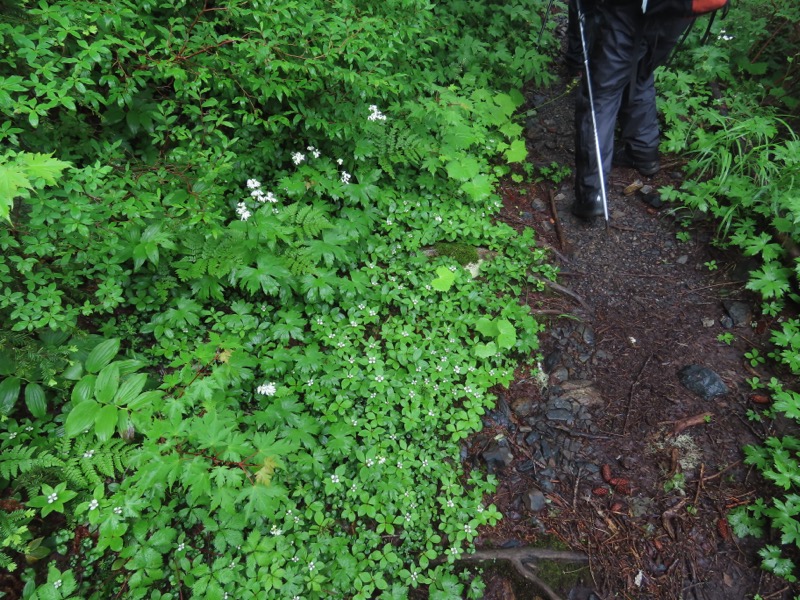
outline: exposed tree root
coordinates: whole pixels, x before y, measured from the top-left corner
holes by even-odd
[[[544,548],[524,547],[516,547],[518,548],[478,550],[472,554],[464,555],[458,560],[462,562],[481,562],[503,560],[510,562],[521,576],[538,587],[541,592],[550,600],[563,600],[556,592],[536,575],[536,562],[543,560],[584,563],[589,563],[588,556],[578,552],[553,550]]]

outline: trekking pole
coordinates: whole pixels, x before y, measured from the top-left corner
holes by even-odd
[[[542,20],[542,24],[539,33],[537,41],[537,48],[541,43],[542,36],[548,19],[554,3],[554,0],[549,0],[549,2],[546,11]]]
[[[596,158],[599,175],[605,222],[607,227],[609,222],[608,207],[605,180],[602,158],[598,133],[596,113],[594,103],[591,78],[589,64],[589,57],[586,39],[585,28],[585,20],[586,16],[582,6],[581,0],[576,0],[576,8],[578,15],[579,28],[584,61],[586,80],[594,138]]]

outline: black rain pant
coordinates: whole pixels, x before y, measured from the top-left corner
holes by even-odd
[[[621,140],[629,155],[635,161],[646,162],[658,159],[659,133],[653,72],[657,67],[665,62],[689,22],[685,19],[651,19],[641,14],[641,2],[636,1],[619,5],[607,4],[601,9],[590,55],[589,64],[603,170],[606,182],[610,171],[614,147],[614,132],[617,119],[620,123]],[[586,79],[585,77],[576,104],[575,119],[576,139],[575,148],[576,178],[575,193],[579,201],[595,197],[600,191],[600,178],[597,166],[593,129]]]

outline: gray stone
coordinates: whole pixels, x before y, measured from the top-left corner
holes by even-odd
[[[681,256],[677,258],[676,262],[679,264],[687,264],[688,260],[688,255],[681,255]]]
[[[542,199],[537,197],[533,199],[532,204],[532,208],[540,212],[545,212],[549,209],[546,204]]]
[[[734,325],[734,320],[730,317],[731,316],[725,315],[720,318],[720,324],[721,324],[723,328],[729,329],[733,327]]]
[[[565,382],[569,377],[569,373],[566,367],[561,366],[557,368],[551,373],[550,378],[550,384],[559,384]]]
[[[546,508],[547,502],[543,493],[539,490],[534,489],[529,491],[527,495],[523,499],[523,503],[528,510],[532,512],[539,512],[545,508]]]
[[[521,417],[526,417],[532,414],[534,404],[531,398],[523,397],[513,399],[511,407],[515,414]]]
[[[722,302],[725,310],[732,320],[735,326],[749,325],[752,318],[751,310],[749,305],[743,302],[730,300],[726,300]]]
[[[544,358],[542,366],[545,373],[551,373],[556,366],[560,363],[562,353],[558,350],[557,350],[550,353]]]
[[[681,383],[689,390],[707,400],[728,393],[728,388],[717,373],[708,368],[697,365],[687,365],[678,371],[678,376]]]
[[[535,432],[531,432],[525,439],[525,442],[529,445],[533,445],[538,442],[541,436],[542,435],[538,432],[534,431]]]
[[[553,409],[546,412],[547,420],[556,421],[570,422],[574,420],[574,416],[572,412],[568,410],[562,409]]]
[[[494,442],[487,450],[481,454],[486,462],[489,473],[494,473],[498,470],[508,466],[513,462],[514,458],[513,454],[509,448],[503,443]]]
[[[573,380],[562,383],[563,397],[567,397],[584,406],[599,406],[604,403],[599,391],[590,380]]]
[[[556,397],[551,400],[547,405],[549,409],[560,409],[572,411],[573,409],[573,403],[568,399],[561,397]]]

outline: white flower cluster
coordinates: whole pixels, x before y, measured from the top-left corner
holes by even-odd
[[[236,213],[240,217],[242,221],[247,221],[252,215],[244,201],[237,203]]]
[[[267,202],[276,203],[277,199],[273,192],[264,192],[261,188],[261,183],[255,179],[248,179],[246,185],[251,191],[250,196],[261,203]]]
[[[48,495],[47,500],[48,504],[51,504],[57,501],[58,497],[57,493],[52,493]]]
[[[369,105],[370,114],[367,119],[370,121],[386,120],[386,116],[378,109],[376,105]]]
[[[276,391],[276,384],[271,382],[265,382],[257,388],[257,392],[262,395],[271,396],[275,395]]]

